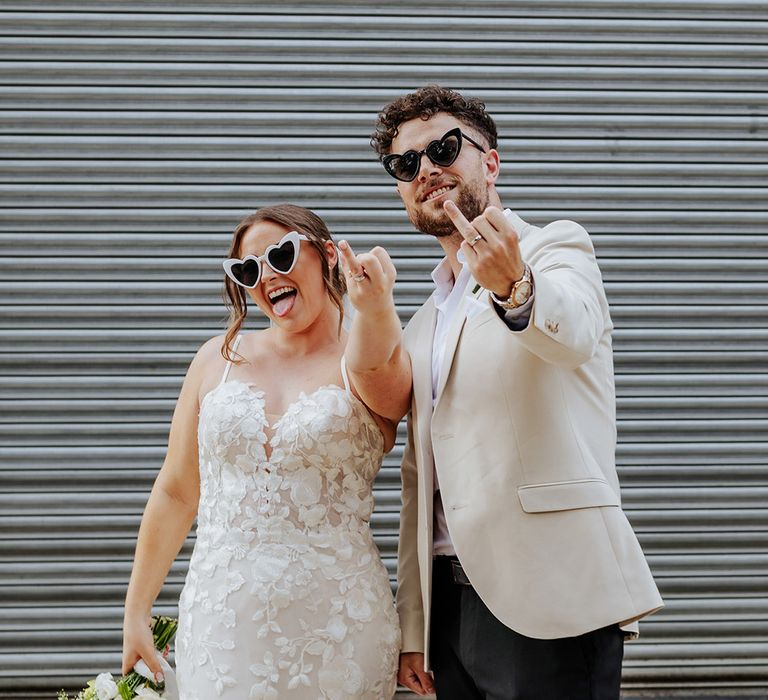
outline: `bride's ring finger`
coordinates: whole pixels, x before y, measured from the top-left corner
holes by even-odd
[[[367,278],[367,276],[363,270],[360,274],[352,276],[352,280],[359,283],[363,281]]]

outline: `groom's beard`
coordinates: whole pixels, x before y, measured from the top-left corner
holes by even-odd
[[[422,232],[439,238],[453,235],[457,233],[455,226],[442,207],[438,205],[431,212],[422,207],[415,207],[407,211],[410,219],[415,228]],[[459,209],[470,222],[485,211],[489,202],[489,195],[487,189],[481,185],[473,189],[469,184],[456,186],[456,196],[453,201]]]

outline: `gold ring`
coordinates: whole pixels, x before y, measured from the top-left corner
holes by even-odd
[[[478,235],[474,237],[470,242],[469,240],[469,245],[473,247],[481,240],[484,240],[482,236],[479,233]]]

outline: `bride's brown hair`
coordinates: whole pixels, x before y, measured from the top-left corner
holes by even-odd
[[[324,283],[329,296],[340,312],[339,329],[340,334],[344,315],[343,304],[343,296],[346,291],[346,281],[342,274],[338,263],[332,267],[328,263],[324,242],[333,240],[330,232],[321,218],[308,209],[292,204],[279,204],[265,207],[244,218],[235,228],[228,257],[239,257],[240,245],[243,237],[253,224],[263,221],[269,221],[306,235],[319,254],[323,263],[322,271]],[[223,297],[230,314],[225,340],[221,353],[226,360],[239,363],[232,348],[233,342],[243,325],[247,314],[247,291],[225,276]]]

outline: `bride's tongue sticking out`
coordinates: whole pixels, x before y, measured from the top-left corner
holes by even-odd
[[[273,310],[278,317],[283,317],[287,315],[294,306],[297,294],[297,290],[290,287],[284,287],[270,294],[270,301],[273,305]]]

